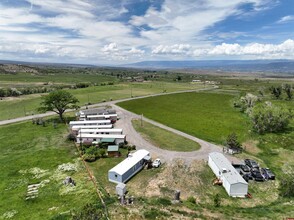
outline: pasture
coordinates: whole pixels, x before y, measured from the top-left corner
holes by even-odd
[[[107,101],[147,95],[160,93],[194,89],[198,89],[204,87],[201,85],[193,85],[189,83],[181,83],[159,82],[148,82],[144,83],[121,83],[112,85],[98,86],[92,86],[85,88],[70,90],[68,91],[70,92],[79,99],[80,103],[78,104],[81,106],[88,104],[101,103]],[[0,120],[10,119],[27,115],[33,115],[38,113],[36,109],[38,108],[41,101],[41,96],[46,94],[32,94],[30,95],[25,95],[17,97],[5,98],[2,100],[0,100]]]
[[[1,143],[0,147],[1,151],[0,160],[1,171],[0,176],[0,189],[1,193],[0,208],[0,218],[4,220],[7,216],[12,215],[14,219],[50,219],[61,215],[65,217],[70,216],[70,212],[77,211],[86,204],[95,201],[97,197],[92,183],[89,179],[82,163],[78,158],[76,149],[72,142],[66,142],[67,129],[64,124],[57,124],[57,128],[53,128],[52,121],[49,120],[46,126],[36,125],[29,122],[15,124],[0,127],[1,137]],[[28,185],[32,184],[41,184],[38,190],[38,197],[34,199],[30,199],[26,200]],[[68,176],[70,176],[76,181],[76,187],[66,186],[61,182]]]
[[[145,121],[141,124],[140,120],[134,120],[133,119],[132,124],[136,131],[140,133],[142,137],[155,146],[166,150],[177,151],[181,151],[185,152],[194,151],[200,149],[200,145],[196,142],[190,140],[175,134],[171,132],[155,126]]]
[[[191,93],[185,93],[162,96],[129,101],[118,103],[118,105],[126,109],[134,112],[138,114],[142,114],[146,117],[202,139],[220,144],[222,144],[230,133],[235,132],[239,136],[241,140],[244,140],[248,137],[250,128],[248,119],[238,111],[232,108],[231,102],[234,97],[233,95],[212,93],[195,92]]]

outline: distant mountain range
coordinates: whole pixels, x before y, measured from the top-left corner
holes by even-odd
[[[294,75],[294,60],[208,60],[186,61],[146,61],[128,64],[122,65],[114,65],[102,66],[86,64],[54,63],[44,63],[16,61],[0,60],[0,65],[4,64],[25,65],[39,67],[43,66],[52,67],[61,67],[84,68],[89,67],[118,68],[129,68],[148,69],[161,70],[159,69],[169,70],[176,69],[181,70],[185,69],[190,70],[208,70],[228,72],[246,72],[275,73],[283,73],[289,75]]]
[[[124,67],[136,68],[157,69],[193,69],[212,70],[229,71],[256,72],[254,71],[261,72],[271,72],[294,73],[294,60],[202,60],[200,61],[146,61],[124,65]]]

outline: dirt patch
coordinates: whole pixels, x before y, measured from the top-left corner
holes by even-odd
[[[242,144],[242,145],[246,151],[254,155],[256,155],[262,151],[257,147],[257,146],[259,142],[256,140],[249,140],[243,143]]]
[[[202,182],[199,173],[201,173],[206,165],[204,161],[195,160],[191,162],[188,166],[185,160],[180,159],[176,159],[171,163],[166,165],[162,171],[156,175],[147,180],[143,182],[137,180],[137,179],[128,185],[132,188],[132,191],[135,191],[138,197],[139,196],[153,197],[162,196],[172,198],[174,197],[175,190],[181,190],[181,198],[185,199],[195,193],[195,189],[200,185],[202,185]],[[134,190],[135,187],[138,190]]]

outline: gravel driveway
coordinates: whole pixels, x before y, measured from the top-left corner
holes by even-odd
[[[131,144],[137,146],[137,149],[145,149],[149,151],[154,159],[158,157],[164,162],[169,164],[175,159],[181,159],[185,160],[187,164],[190,164],[192,160],[207,160],[209,152],[222,152],[222,146],[218,146],[195,137],[185,133],[169,127],[154,121],[143,117],[143,120],[159,127],[167,130],[196,142],[200,144],[201,148],[199,150],[190,152],[182,152],[172,151],[161,149],[153,145],[144,139],[133,127],[131,123],[132,119],[139,119],[142,117],[134,113],[128,111],[112,103],[112,107],[117,110],[117,112],[120,118],[117,122],[115,126],[119,128],[122,128],[124,133],[127,137],[127,141]],[[227,156],[229,160],[235,162],[239,162],[235,157]]]

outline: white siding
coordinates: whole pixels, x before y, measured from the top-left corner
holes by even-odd
[[[231,164],[225,157],[223,154],[215,152],[209,154],[208,163],[214,173],[217,177],[218,178],[220,178],[223,183],[223,186],[228,194],[229,195],[235,197],[244,197],[248,192],[248,184],[235,169]]]

